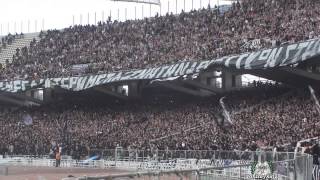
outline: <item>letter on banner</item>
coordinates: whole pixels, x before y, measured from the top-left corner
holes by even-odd
[[[186,74],[191,74],[197,71],[195,69],[198,63],[196,62],[192,62],[191,65],[192,63],[191,67],[186,70]]]
[[[38,86],[38,82],[37,84],[36,80],[32,80],[31,82],[31,86],[30,84],[31,88]]]
[[[104,79],[103,84],[105,84],[109,82],[110,82],[112,77],[115,76],[115,73],[110,73],[106,75],[108,76]]]
[[[254,69],[264,67],[267,62],[267,60],[272,50],[273,49],[264,49],[266,50],[262,50],[260,56],[255,59],[252,63],[254,64],[254,68],[256,68]]]
[[[305,52],[303,53],[302,57],[302,61],[305,61],[306,59],[315,55],[319,52],[317,47],[319,46],[320,42],[320,40],[313,40],[315,41],[311,41],[308,46]]]
[[[230,61],[233,59],[238,57],[238,55],[234,56],[232,56],[228,57],[226,61],[225,62],[225,66],[228,67],[230,66]]]
[[[68,80],[69,82],[69,78],[62,78],[61,81],[61,83],[60,87],[64,89],[68,89],[69,85]]]
[[[175,71],[177,68],[179,64],[174,64],[176,65],[171,65],[163,75],[163,77],[170,77],[174,76]]]
[[[80,77],[78,78],[76,90],[79,91],[83,90],[88,77],[89,76],[83,76],[85,77]]]
[[[316,43],[316,41],[310,41],[310,42],[307,48],[306,47],[306,51],[302,54],[302,61],[306,60],[308,57],[313,56],[314,52],[312,50]]]
[[[292,44],[288,46],[287,47],[286,55],[285,59],[283,59],[280,65],[281,66],[287,65],[286,61],[289,60],[290,56],[290,52],[294,50],[296,50],[297,46],[297,44]]]
[[[5,82],[5,89],[10,92],[14,91],[13,90],[13,81],[7,81],[9,82]]]
[[[156,75],[159,70],[159,68],[152,68],[151,70],[150,68],[150,72],[149,70],[143,78],[146,79],[153,79]]]
[[[112,82],[119,81],[120,80],[122,76],[122,72],[118,72],[120,73],[117,73],[113,76],[110,78],[108,82]]]
[[[307,46],[308,48],[308,46],[310,42],[302,42],[304,43],[300,43],[297,49],[298,50],[295,55],[291,61],[292,65],[293,64],[300,60],[301,58],[302,52]]]
[[[129,78],[126,78],[126,80],[139,79],[137,78],[142,71],[143,70],[135,70],[137,71],[133,71],[131,75],[127,76]]]
[[[251,62],[254,60],[260,55],[261,51],[257,51],[259,52],[254,52],[250,54],[248,58],[246,59],[245,64],[245,69],[251,69]]]
[[[243,54],[239,56],[236,62],[236,68],[238,69],[242,68],[240,67],[241,65],[241,61],[245,58],[249,56],[249,54]]]
[[[271,53],[264,67],[266,68],[271,67],[275,67],[276,65],[276,63],[279,57],[281,52],[282,52],[283,48],[284,47],[279,47],[281,48],[274,48]]]
[[[121,80],[130,80],[131,78],[131,76],[135,76],[136,71],[131,71],[129,72],[124,72],[121,78]],[[104,80],[103,83],[105,82]]]
[[[29,84],[29,81],[24,81],[24,79],[21,83],[21,90],[24,91],[26,90],[26,85]]]
[[[98,75],[98,77],[95,83],[96,86],[103,84],[103,79],[106,78],[107,75],[105,74],[102,74]]]
[[[13,92],[17,92],[21,90],[21,80],[17,80],[16,81],[15,80],[13,84],[14,84]]]
[[[45,79],[45,88],[51,88],[51,80],[52,79],[49,78]]]
[[[176,70],[175,74],[173,75],[176,76],[181,76],[185,74],[185,71],[188,67],[190,63],[191,62],[182,62]]]
[[[197,67],[196,70],[196,72],[199,72],[204,69],[208,67],[210,61],[203,61],[201,62],[200,63]]]
[[[68,88],[73,90],[74,89],[75,89],[77,84],[78,78],[79,77],[71,77],[69,80],[69,87]]]
[[[63,78],[54,78],[52,79],[54,83],[54,86],[60,85],[61,83],[61,79]]]
[[[89,76],[88,80],[85,86],[85,89],[87,89],[94,86],[94,85],[96,81],[98,76],[96,75],[91,75],[93,76]]]
[[[272,51],[272,49],[265,49],[267,50],[263,50],[258,59],[258,61],[266,61],[267,60],[269,56]]]
[[[161,67],[160,71],[158,73],[155,78],[163,78],[163,73],[170,67],[168,66],[163,66],[165,67]]]
[[[138,76],[135,77],[140,80],[140,79],[144,79],[147,74],[152,70],[150,69],[144,69],[146,70],[142,70]]]

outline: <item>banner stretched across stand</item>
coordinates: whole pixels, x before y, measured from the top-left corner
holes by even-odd
[[[48,78],[33,80],[24,80],[4,81],[0,82],[0,92],[11,92],[13,93],[20,92],[35,88],[49,88],[58,87],[69,90],[76,91],[80,91],[94,87],[114,82],[138,80],[151,80],[162,79],[199,73],[212,67],[217,67],[246,70],[255,69],[260,69],[260,70],[286,66],[300,63],[316,57],[320,57],[320,39],[314,39],[308,41],[287,45],[269,49],[266,49],[254,52],[223,57],[218,59],[194,62],[190,62],[186,61],[154,68],[109,73],[92,75],[87,75],[75,77]]]

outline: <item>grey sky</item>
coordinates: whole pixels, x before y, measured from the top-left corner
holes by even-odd
[[[95,24],[95,18],[97,22],[107,18],[111,14],[113,20],[120,19],[120,20],[131,19],[153,16],[158,12],[160,12],[160,6],[155,5],[151,5],[151,14],[150,11],[150,5],[138,3],[119,2],[115,2],[108,0],[0,0],[0,35],[8,34],[8,32],[37,32],[43,29],[59,29],[67,27],[73,24],[80,24],[80,20],[82,15],[82,24],[88,24],[88,13],[89,15],[89,24]],[[198,9],[201,7],[207,7],[209,3],[213,6],[219,2],[219,4],[231,4],[227,1],[221,0],[161,0],[161,14],[168,12],[168,4],[169,6],[169,11],[175,13],[177,9],[179,13],[184,7],[184,1],[186,10],[187,11],[191,10],[193,1],[193,8]]]

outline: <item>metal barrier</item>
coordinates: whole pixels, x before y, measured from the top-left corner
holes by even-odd
[[[220,167],[210,167],[198,169],[173,170],[161,171],[145,172],[133,173],[114,175],[94,177],[86,177],[74,178],[77,180],[111,180],[111,179],[115,180],[132,179],[149,180],[153,179],[162,180],[180,180],[184,179],[193,180],[214,180],[212,179],[219,180],[244,180],[265,179],[288,180],[300,180],[295,175],[293,171],[285,172],[288,174],[281,174],[278,170],[271,175],[260,178],[253,174],[251,168],[253,164],[248,164],[244,165],[240,165],[226,166],[222,168]],[[306,180],[312,180],[307,178]],[[272,164],[275,166],[277,164]]]
[[[29,157],[10,157],[12,158],[8,158],[0,159],[0,166],[24,166],[43,167],[54,167],[56,162],[54,159],[31,158]],[[103,160],[81,160],[81,161],[70,159],[62,159],[61,162],[60,167],[65,167],[70,168],[74,167],[85,168],[107,168],[112,167],[114,166],[114,162],[107,161]]]
[[[299,152],[298,153],[288,152],[280,152],[248,151],[196,151],[180,150],[161,151],[157,150],[153,151],[142,151],[133,149],[131,150],[126,150],[119,148],[115,150],[93,150],[89,153],[92,154],[97,155],[106,160],[119,161],[128,161],[141,162],[153,160],[162,161],[166,161],[180,159],[188,159],[186,160],[192,159],[201,160],[206,159],[215,162],[215,160],[224,160],[253,161],[257,161],[261,158],[268,161],[280,161],[284,160],[293,159],[297,156],[303,156],[305,155]]]
[[[269,168],[270,174],[266,179],[289,180],[311,180],[313,167],[312,164],[312,156],[306,154],[283,152],[269,152],[257,151],[253,152],[227,151],[143,151],[131,150],[127,151],[122,149],[116,149],[114,153],[105,149],[103,158],[112,159],[112,157],[105,154],[113,154],[116,167],[120,166],[127,167],[126,163],[132,163],[139,164],[138,173],[125,174],[113,176],[97,177],[82,177],[78,179],[92,179],[96,180],[107,179],[160,179],[158,180],[165,179],[175,180],[186,179],[194,180],[218,179],[216,180],[233,179],[249,180],[256,179],[257,174],[255,174],[256,169]],[[134,167],[132,164],[128,165]]]
[[[166,179],[170,180],[181,179],[221,179],[239,179],[248,180],[264,172],[271,177],[268,179],[287,180],[311,180],[313,167],[312,162],[312,156],[305,154],[283,153],[256,151],[257,152],[211,151],[164,151],[148,152],[132,150],[128,151],[121,149],[109,151],[99,160],[85,160],[61,159],[61,167],[103,168],[118,168],[132,170],[139,173],[123,174],[115,176],[95,177],[83,177],[77,179],[83,179],[83,178],[100,180],[101,179],[128,179],[132,178],[145,179]],[[55,166],[55,159],[35,158],[28,156],[22,157],[12,157],[0,159],[0,165],[7,166]]]
[[[214,176],[213,172],[216,171],[221,171],[219,167],[207,167],[209,168],[196,169],[176,170],[159,171],[149,172],[145,172],[133,173],[114,175],[95,177],[81,177],[76,179],[79,180],[90,180],[119,179],[128,179],[126,178],[134,179],[138,178],[139,179],[157,179],[161,180],[170,179],[185,179],[183,178],[192,179],[203,179],[208,178],[212,179],[213,175]],[[236,165],[234,166],[228,166],[224,168],[227,169],[239,169],[241,172],[241,168],[244,168],[250,165]],[[222,177],[226,175],[220,174],[222,175],[217,175],[217,177]]]

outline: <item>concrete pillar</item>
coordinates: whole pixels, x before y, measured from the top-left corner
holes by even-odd
[[[139,82],[130,82],[129,84],[128,82],[129,90],[128,96],[131,98],[137,98],[141,97],[141,90],[139,86]]]
[[[25,94],[26,96],[31,97],[32,97],[32,92],[31,91],[33,90],[28,90],[30,91],[26,91]]]
[[[231,77],[231,73],[225,72],[223,72],[222,75],[222,88],[225,90],[230,90],[232,86],[231,85],[231,80],[232,82]]]
[[[200,82],[205,85],[211,87],[216,87],[216,81],[217,83],[216,75],[214,71],[210,72],[206,72],[201,74],[200,77]]]
[[[43,101],[45,102],[49,102],[53,100],[53,94],[52,96],[53,92],[53,89],[47,89],[47,88],[43,90]]]
[[[236,75],[229,72],[223,72],[222,75],[222,87],[223,89],[228,91],[233,89],[240,88],[242,85],[241,75]]]

